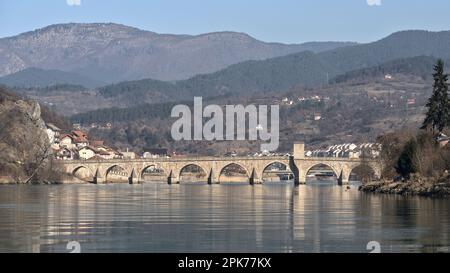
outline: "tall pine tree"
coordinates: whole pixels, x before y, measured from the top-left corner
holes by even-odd
[[[448,75],[444,74],[444,63],[442,60],[438,60],[438,61],[434,68],[435,72],[433,75],[434,78],[433,93],[429,100],[427,104],[428,111],[425,119],[423,123],[422,129],[430,128],[430,125],[434,132],[436,128],[440,133],[450,122],[450,101],[448,96],[448,92],[449,86],[447,82],[448,80]]]

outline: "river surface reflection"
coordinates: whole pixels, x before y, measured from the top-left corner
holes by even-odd
[[[368,241],[380,242],[382,252],[450,252],[450,200],[365,194],[358,192],[356,186],[349,190],[338,186],[314,184],[296,187],[287,183],[251,186],[246,184],[199,185],[195,184],[176,185],[154,184],[130,185],[69,185],[47,186],[8,185],[0,187],[0,252],[68,252],[65,247],[69,241],[79,241],[82,252],[369,252],[366,248]]]

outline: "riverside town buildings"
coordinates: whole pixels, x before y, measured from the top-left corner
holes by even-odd
[[[98,140],[93,140],[89,138],[88,134],[81,130],[81,126],[76,126],[72,132],[68,133],[62,133],[62,130],[55,125],[48,122],[46,130],[50,144],[53,156],[57,159],[62,160],[94,160],[131,159],[136,159],[140,157],[137,154],[127,149],[126,151],[120,151],[106,145],[105,145],[104,141]],[[151,158],[168,157],[168,149],[150,149],[144,153],[143,158]]]
[[[324,149],[320,149],[306,152],[306,157],[325,157],[348,158],[360,158],[364,157],[369,158],[376,158],[380,156],[381,148],[381,144],[375,143],[366,143],[358,145],[353,143],[349,143],[347,144],[334,145]]]
[[[70,133],[62,134],[61,129],[50,123],[47,126],[47,133],[54,157],[61,160],[70,160],[79,159],[83,160],[94,159],[101,159],[105,160],[112,159],[121,159],[125,156],[120,152],[112,148],[105,145],[103,141],[90,140],[88,135],[84,132],[80,130],[75,130]]]

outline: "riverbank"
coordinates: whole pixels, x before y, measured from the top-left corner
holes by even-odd
[[[0,186],[3,185],[74,185],[91,184],[87,182],[72,181],[58,182],[49,182],[31,183],[21,183],[5,181],[0,181]]]
[[[0,176],[0,185],[8,185],[29,184],[34,184],[51,185],[72,184],[89,184],[88,182],[69,176],[63,176],[58,182],[52,181],[42,181],[38,183],[33,182],[27,183],[23,183],[15,181],[14,180],[13,178],[4,176]]]
[[[423,178],[418,176],[414,176],[408,181],[399,181],[401,182],[387,181],[371,182],[363,185],[359,187],[359,190],[363,192],[377,193],[388,194],[395,194],[407,196],[415,196],[438,197],[446,197],[450,196],[450,174],[440,178]]]

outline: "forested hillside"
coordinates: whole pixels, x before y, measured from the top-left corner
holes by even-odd
[[[334,65],[335,69],[341,74],[353,70],[375,66],[397,59],[421,56],[432,56],[437,58],[450,59],[450,31],[435,32],[415,30],[394,33],[387,37],[376,42],[337,49],[321,53],[318,55],[329,63]]]
[[[101,88],[100,94],[106,97],[117,97],[121,100],[149,101],[145,98],[152,99],[173,100],[190,98],[194,95],[205,96],[219,95],[228,93],[241,94],[247,94],[262,93],[272,91],[285,91],[298,87],[315,87],[327,84],[329,80],[352,71],[352,73],[342,76],[341,81],[346,77],[353,77],[367,73],[373,74],[388,71],[395,73],[403,71],[408,73],[424,75],[429,71],[435,58],[450,58],[450,32],[405,31],[397,33],[374,43],[352,46],[319,53],[303,52],[261,61],[249,61],[234,65],[215,73],[196,76],[187,80],[175,82],[162,82],[149,79],[138,81],[126,82]]]
[[[425,79],[428,79],[432,77],[430,73],[437,60],[435,57],[422,56],[417,57],[394,60],[378,66],[372,67],[351,71],[336,77],[330,83],[337,83],[355,81],[363,81],[371,78],[382,77],[386,76],[388,74],[396,74],[400,73],[419,76]]]
[[[119,97],[123,100],[133,100],[139,103],[149,95],[165,98],[168,100],[180,100],[191,98],[194,96],[206,96],[204,97],[223,95],[228,93],[243,94],[261,93],[272,91],[285,90],[297,86],[311,87],[327,83],[327,76],[336,74],[331,65],[321,61],[319,57],[310,51],[297,54],[263,61],[250,61],[228,67],[228,68],[212,74],[199,75],[187,80],[175,82],[164,82],[151,79],[121,83],[100,88],[100,94],[106,98],[115,97]]]

